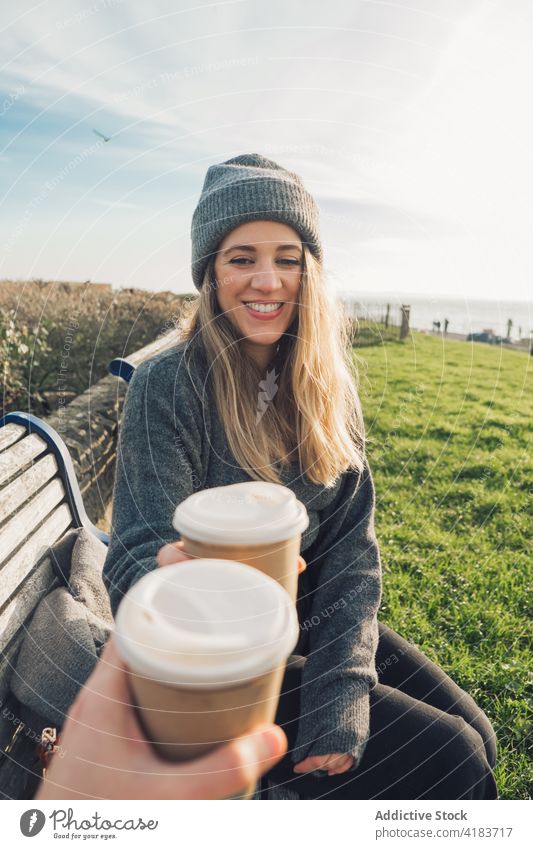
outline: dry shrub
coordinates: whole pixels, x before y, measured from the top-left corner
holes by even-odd
[[[29,410],[39,415],[47,415],[55,410],[58,392],[69,398],[76,396],[107,374],[107,365],[112,358],[127,355],[141,348],[172,328],[178,320],[185,296],[167,292],[153,292],[137,289],[114,290],[109,286],[89,283],[79,284],[35,280],[30,282],[0,281],[0,328],[13,326],[24,335],[24,344],[16,343],[4,347],[4,373],[3,412],[17,408]],[[17,373],[17,386],[8,376]]]

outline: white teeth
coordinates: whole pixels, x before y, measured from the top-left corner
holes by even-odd
[[[244,305],[248,308],[258,312],[273,312],[278,310],[282,306],[282,302],[277,302],[279,303],[271,304],[249,303]]]

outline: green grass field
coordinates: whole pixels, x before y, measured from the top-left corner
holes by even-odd
[[[390,343],[356,352],[367,431],[369,456],[377,491],[376,525],[382,553],[384,573],[384,596],[380,618],[440,664],[475,699],[492,721],[500,743],[496,776],[501,799],[529,798],[531,794],[531,764],[526,751],[527,735],[531,736],[531,609],[527,610],[531,591],[530,536],[533,475],[529,438],[533,409],[531,390],[532,358],[526,354],[479,344],[446,341],[416,333],[402,344]]]

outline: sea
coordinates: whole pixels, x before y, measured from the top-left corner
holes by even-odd
[[[366,293],[362,292],[355,295],[351,293],[341,293],[341,300],[352,310],[360,316],[367,314],[369,318],[377,320],[389,303],[391,312],[391,320],[397,324],[401,304],[410,305],[410,326],[415,329],[431,331],[434,327],[434,322],[440,322],[443,330],[445,318],[449,321],[448,332],[455,334],[479,333],[487,330],[505,338],[508,334],[508,322],[511,321],[510,339],[514,342],[524,339],[530,339],[533,332],[533,301],[524,301],[486,300],[466,298],[460,299],[432,296],[409,295]]]

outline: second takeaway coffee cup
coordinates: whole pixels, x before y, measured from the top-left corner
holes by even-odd
[[[305,507],[286,486],[268,482],[251,481],[202,490],[188,497],[175,510],[173,523],[183,542],[183,551],[191,557],[228,559],[243,562],[263,572],[276,580],[287,590],[294,602],[297,596],[298,564],[302,532],[308,527],[309,518]]]
[[[298,622],[294,606],[287,592],[273,579],[244,564],[225,560],[204,559],[187,561],[148,572],[124,596],[116,615],[116,638],[119,651],[128,669],[128,680],[144,731],[160,755],[169,760],[186,761],[201,756],[214,748],[247,732],[260,723],[274,721],[286,662],[298,639]],[[243,798],[249,798],[254,789],[249,787]]]

